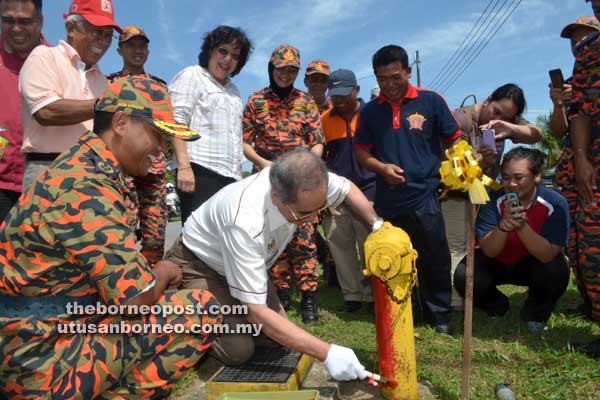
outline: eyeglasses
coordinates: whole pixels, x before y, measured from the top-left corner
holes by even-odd
[[[501,176],[502,182],[506,182],[508,183],[514,181],[517,183],[523,182],[525,180],[533,176],[533,174],[517,174],[513,175],[503,174]]]
[[[38,18],[15,18],[2,16],[1,15],[0,20],[3,25],[9,26],[13,26],[17,25],[25,27],[29,27],[38,22]]]
[[[225,57],[229,56],[235,61],[239,61],[241,54],[239,53],[234,53],[230,51],[223,47],[219,47],[215,50],[224,58],[227,58]]]
[[[312,216],[317,215],[322,211],[330,207],[326,204],[320,208],[319,209],[308,212],[303,212],[302,215],[298,216],[295,213],[287,204],[284,204],[285,206],[292,216],[293,220],[290,222],[295,223],[305,220]]]

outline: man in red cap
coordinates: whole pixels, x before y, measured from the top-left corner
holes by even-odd
[[[137,217],[134,226],[139,221],[140,228],[139,232],[142,246],[141,253],[146,257],[152,266],[161,259],[164,252],[165,232],[167,221],[167,211],[163,200],[166,194],[166,159],[163,153],[155,159],[148,175],[136,177],[130,183],[131,194],[137,199],[132,204],[132,214]],[[160,78],[147,73],[144,68],[149,54],[149,39],[146,33],[138,26],[130,25],[123,28],[118,44],[117,51],[123,59],[123,66],[121,70],[106,77],[111,83],[120,78],[132,75],[142,75],[159,83],[166,86],[166,82]]]
[[[107,88],[108,83],[97,64],[108,49],[112,40],[113,28],[121,33],[121,29],[115,22],[112,0],[74,0],[65,16],[66,22],[67,39],[54,48],[39,46],[30,54],[21,71],[19,82],[19,89],[21,93],[23,129],[24,133],[22,151],[26,159],[23,181],[23,191],[26,191],[35,177],[45,170],[60,153],[74,144],[85,131],[92,128],[93,109],[95,101]]]

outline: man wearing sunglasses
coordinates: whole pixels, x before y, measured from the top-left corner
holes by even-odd
[[[230,332],[236,332],[236,327],[248,322],[262,326],[263,335],[254,338],[248,334],[236,333],[223,334],[215,343],[212,354],[229,366],[244,363],[254,354],[255,342],[264,345],[270,343],[264,336],[288,348],[313,356],[323,362],[334,380],[364,379],[364,369],[351,349],[327,343],[313,336],[288,320],[269,276],[269,270],[292,238],[297,227],[326,207],[346,204],[375,230],[383,224],[365,196],[350,180],[328,172],[320,157],[306,149],[298,148],[280,156],[274,163],[256,174],[222,189],[193,213],[184,226],[181,236],[166,253],[166,259],[182,267],[184,288],[209,288],[221,305],[245,305],[248,311],[247,315],[224,315],[224,323],[231,328]]]
[[[24,193],[36,177],[49,166],[58,155],[76,143],[81,135],[92,128],[93,111],[95,100],[108,88],[108,82],[97,64],[110,46],[114,29],[120,33],[121,29],[114,20],[114,8],[111,0],[73,0],[65,17],[66,41],[60,41],[56,47],[38,46],[30,55],[22,68],[19,80],[19,89],[21,94],[23,129],[23,145],[21,150],[25,157],[25,166],[23,180]]]

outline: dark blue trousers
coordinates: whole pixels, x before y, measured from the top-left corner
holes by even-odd
[[[450,323],[451,314],[451,260],[442,213],[436,193],[432,193],[431,197],[423,202],[419,208],[411,210],[403,210],[402,214],[389,220],[392,224],[406,231],[410,238],[414,249],[418,252],[417,264],[418,274],[418,295],[413,297],[413,310],[422,311],[423,321],[432,326]],[[415,320],[419,320],[419,315],[415,315]]]

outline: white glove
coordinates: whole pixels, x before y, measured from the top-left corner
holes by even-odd
[[[384,222],[384,220],[383,219],[378,217],[374,222],[372,225],[372,232],[374,232],[381,228]]]
[[[324,363],[327,370],[334,380],[344,380],[365,379],[366,377],[365,367],[360,363],[352,349],[332,344],[326,358]]]

